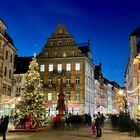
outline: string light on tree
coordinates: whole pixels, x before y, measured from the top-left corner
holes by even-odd
[[[26,74],[26,81],[24,89],[24,91],[21,97],[21,101],[18,102],[16,106],[16,108],[18,111],[17,120],[17,124],[19,123],[21,119],[23,119],[27,117],[33,120],[39,125],[37,127],[45,126],[46,122],[46,111],[44,106],[45,102],[44,97],[45,97],[43,92],[42,87],[39,70],[39,66],[37,62],[36,55],[35,53],[33,59],[30,63],[28,72]]]

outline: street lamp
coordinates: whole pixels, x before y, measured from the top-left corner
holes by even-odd
[[[125,113],[127,113],[128,106],[127,103],[127,93],[126,89],[122,89],[118,91],[118,93],[121,98],[122,106],[124,110]]]

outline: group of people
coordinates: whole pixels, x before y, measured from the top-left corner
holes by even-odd
[[[102,136],[102,129],[101,129],[103,125],[104,127],[104,124],[105,116],[99,112],[98,113],[93,115],[93,118],[92,129],[93,134],[97,133],[96,134],[96,138],[98,138]]]
[[[2,116],[0,120],[0,133],[2,134],[3,140],[6,140],[6,133],[8,126],[9,120],[9,116],[3,116],[5,117]]]

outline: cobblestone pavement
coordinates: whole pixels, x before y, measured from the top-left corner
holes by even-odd
[[[75,130],[66,131],[64,130],[60,130],[46,129],[45,131],[39,132],[21,132],[7,133],[7,140],[95,140],[93,139],[97,140],[97,139],[92,133],[91,130],[91,128],[80,128],[79,130],[75,129]],[[122,133],[114,131],[110,128],[108,124],[106,124],[102,130],[103,131],[103,135],[100,139],[99,137],[98,139],[102,140],[140,140],[140,137],[133,137],[128,136],[128,133]],[[2,140],[2,137],[0,137],[0,140]]]

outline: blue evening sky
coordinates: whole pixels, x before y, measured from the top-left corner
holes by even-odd
[[[130,53],[129,38],[130,33],[138,26],[140,25],[140,0],[76,0],[14,0],[0,0],[0,18],[4,21],[8,28],[7,31],[12,38],[14,42],[15,46],[18,50],[18,56],[31,56],[34,52],[39,53],[42,49],[47,39],[55,29],[56,26],[61,23],[65,25],[70,33],[73,35],[77,43],[87,42],[88,39],[90,39],[91,43],[92,54],[95,66],[102,62],[103,76],[109,80],[118,82],[122,87],[124,83],[124,74],[128,58]]]

